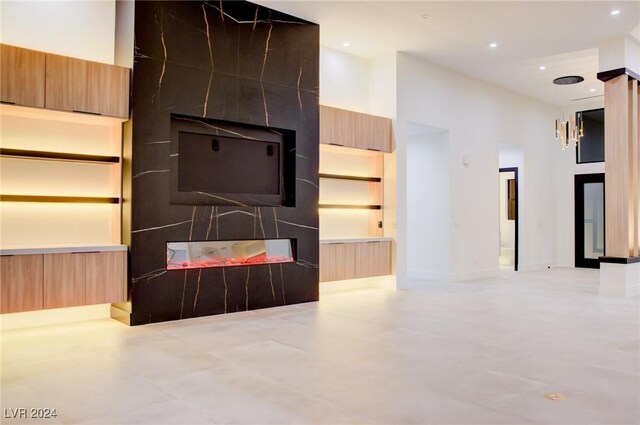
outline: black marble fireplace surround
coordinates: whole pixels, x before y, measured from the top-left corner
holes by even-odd
[[[132,125],[125,129],[124,168],[123,240],[130,245],[129,322],[134,325],[278,306],[318,300],[318,93],[319,29],[317,25],[245,1],[135,1],[135,59],[133,75]],[[257,139],[274,144],[268,151],[281,155],[279,190],[266,183],[263,194],[231,193],[228,180],[221,186],[225,193],[195,190],[180,191],[175,181],[180,163],[177,140],[176,121],[209,136],[223,136],[225,143]],[[237,266],[180,270],[167,270],[167,242],[250,240],[257,239],[289,239],[295,242],[295,263]]]

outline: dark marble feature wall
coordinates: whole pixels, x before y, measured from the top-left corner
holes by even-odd
[[[131,141],[125,142],[124,221],[124,241],[130,245],[130,323],[134,325],[307,302],[318,300],[318,93],[319,29],[317,25],[244,1],[137,1],[135,7],[135,61],[133,75],[133,120]],[[199,200],[191,205],[171,205],[171,182],[172,153],[171,114],[295,131],[295,206],[241,206]],[[166,271],[166,242],[239,239],[292,239],[296,241],[296,263],[284,264]]]

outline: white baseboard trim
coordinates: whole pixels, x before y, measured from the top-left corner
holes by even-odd
[[[425,270],[419,270],[413,269],[415,270],[407,270],[407,278],[410,279],[422,280],[439,281],[447,281],[450,277],[448,273],[436,272],[429,271]]]
[[[374,289],[395,290],[397,289],[396,276],[392,275],[387,276],[382,276],[367,278],[353,279],[337,281],[325,282],[320,282],[320,294],[342,291],[365,289]]]
[[[495,277],[499,275],[499,268],[495,266],[495,268],[465,272],[452,273],[450,280],[456,282],[473,280],[489,278]]]
[[[537,271],[550,268],[551,267],[556,267],[555,265],[550,262],[546,263],[535,263],[523,264],[519,264],[519,271],[527,272],[532,271]],[[574,267],[572,266],[574,265],[570,266],[568,267]],[[561,267],[565,267],[567,266],[563,266]]]

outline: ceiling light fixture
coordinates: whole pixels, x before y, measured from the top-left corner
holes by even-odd
[[[595,88],[592,88],[588,90],[593,93],[594,92],[596,92],[596,89]]]
[[[569,119],[565,121],[563,116],[562,120],[558,119],[555,120],[555,126],[556,130],[555,139],[560,142],[563,151],[572,143],[576,147],[580,140],[584,135],[583,121],[581,112],[577,112],[575,115],[571,115]]]
[[[610,12],[611,16],[615,16],[620,14],[620,10],[614,10]]]
[[[343,45],[341,46],[345,47],[349,47],[351,44],[349,42],[345,42],[341,44]]]
[[[542,65],[540,67],[539,65],[539,70],[543,71],[546,70],[546,66]]]
[[[495,42],[491,42],[489,45],[490,48],[496,48],[498,45],[499,44]]]

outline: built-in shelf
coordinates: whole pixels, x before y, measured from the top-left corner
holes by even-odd
[[[383,209],[381,205],[360,205],[338,204],[321,204],[320,203],[319,208],[326,209],[362,209],[379,210]]]
[[[60,152],[51,152],[31,150],[0,148],[0,156],[17,158],[45,160],[53,160],[77,162],[115,163],[119,163],[121,159],[117,156],[92,155]]]
[[[51,196],[29,195],[18,195],[0,194],[0,201],[5,202],[36,202],[59,203],[81,203],[104,204],[116,204],[120,203],[120,199],[116,197],[93,197],[71,196]]]
[[[334,174],[320,173],[319,176],[321,178],[356,181],[375,182],[380,182],[383,180],[379,177],[370,177],[360,176],[342,175]]]

